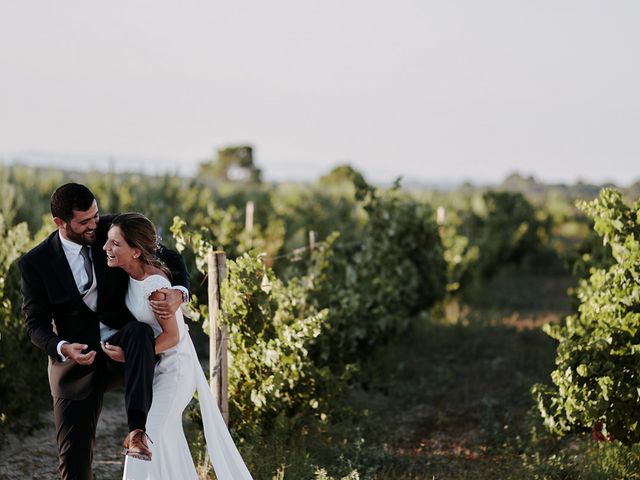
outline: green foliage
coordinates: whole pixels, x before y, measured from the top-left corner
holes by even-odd
[[[258,224],[250,231],[245,230],[240,211],[235,206],[231,206],[225,210],[211,206],[208,211],[208,225],[198,228],[194,231],[186,229],[186,222],[178,216],[174,217],[172,225],[170,229],[176,239],[176,247],[179,251],[183,251],[186,245],[192,246],[197,255],[197,267],[201,272],[206,273],[203,268],[206,261],[208,249],[223,250],[229,258],[234,258],[255,249],[263,252],[268,255],[273,255],[279,250],[284,234],[283,222],[275,221],[263,229]]]
[[[349,165],[341,165],[334,168],[326,175],[322,176],[319,180],[319,184],[324,187],[333,187],[337,185],[345,185],[349,186],[356,185],[361,185],[365,183],[364,175]]]
[[[12,265],[26,249],[26,247],[30,242],[27,226],[24,222],[14,227],[8,227],[5,222],[4,216],[0,213],[0,306],[3,319],[4,319],[3,326],[8,325],[14,312],[12,299],[10,294],[15,292],[10,291],[16,288],[16,285],[9,282],[8,273]]]
[[[448,206],[442,213],[439,230],[444,249],[444,255],[447,265],[447,291],[453,293],[461,293],[465,300],[474,304],[482,299],[482,292],[487,281],[501,273],[506,268],[525,268],[533,272],[543,268],[548,269],[559,264],[559,259],[551,249],[549,242],[551,220],[549,216],[535,209],[521,193],[488,191],[481,194],[475,194],[467,198],[466,202]]]
[[[229,371],[230,394],[236,418],[241,419],[241,426],[265,422],[282,412],[293,413],[302,409],[321,412],[327,397],[321,395],[322,381],[326,374],[314,364],[309,354],[309,345],[312,339],[319,335],[321,327],[327,316],[327,310],[317,310],[306,302],[305,289],[296,278],[286,285],[274,277],[265,267],[260,254],[246,254],[228,263],[229,274],[222,286],[223,321],[228,328],[231,359]]]
[[[342,373],[350,363],[364,360],[370,352],[409,327],[409,321],[421,312],[425,312],[445,294],[446,269],[442,247],[431,209],[427,206],[402,197],[397,187],[389,192],[380,192],[363,183],[356,186],[356,195],[368,217],[358,235],[358,242],[341,243],[337,233],[329,237],[314,255],[310,278],[313,284],[310,294],[313,303],[319,308],[329,308],[327,327],[318,338],[314,351],[317,361],[330,367],[336,373]]]
[[[0,391],[0,437],[7,430],[18,430],[31,427],[37,423],[37,416],[33,417],[33,409],[42,406],[37,400],[48,387],[44,375],[46,370],[42,364],[42,355],[31,344],[27,338],[22,314],[20,310],[19,275],[15,262],[31,243],[26,223],[10,227],[5,224],[4,216],[0,213]],[[41,382],[34,386],[30,382]]]
[[[582,278],[588,277],[592,268],[601,269],[605,269],[611,266],[614,262],[611,252],[610,245],[603,241],[601,237],[593,230],[593,226],[591,226],[590,232],[580,243],[569,258],[571,273],[576,276]]]
[[[9,171],[4,168],[0,168],[0,215],[2,215],[3,219],[2,221],[7,223],[12,224],[15,217],[16,186],[9,181]]]
[[[338,390],[335,382],[345,378],[356,363],[364,361],[370,353],[409,326],[409,319],[427,310],[444,295],[446,276],[441,244],[431,209],[402,196],[397,188],[389,192],[378,192],[362,181],[356,188],[359,205],[365,213],[365,219],[354,235],[358,240],[343,244],[337,231],[315,248],[302,274],[289,276],[287,281],[278,279],[256,251],[243,253],[242,234],[230,208],[212,220],[210,228],[188,230],[184,221],[176,217],[172,228],[179,251],[189,246],[195,253],[198,269],[205,275],[208,250],[221,248],[237,258],[228,261],[229,275],[223,286],[224,321],[229,327],[230,350],[233,360],[230,367],[230,392],[241,426],[267,421],[280,411],[297,412],[306,410],[324,417],[330,399]]]
[[[360,478],[359,474],[358,474],[357,470],[352,471],[352,472],[345,476],[341,477],[338,479],[335,477],[329,476],[324,468],[316,470],[315,476],[315,480],[359,480]]]
[[[636,444],[627,446],[617,442],[593,442],[585,435],[578,436],[564,441],[555,441],[539,436],[533,428],[534,434],[531,439],[531,443],[527,448],[527,453],[522,455],[523,465],[528,473],[527,478],[538,480],[556,480],[573,479],[590,480],[613,479],[628,480],[640,478],[640,446]]]
[[[44,172],[28,167],[15,166],[13,167],[0,167],[0,174],[4,179],[0,185],[0,190],[3,200],[3,211],[6,223],[12,225],[27,221],[30,232],[35,232],[41,229],[43,216],[47,214],[50,219],[50,197],[54,189],[62,183],[63,176],[61,172]]]
[[[309,354],[309,343],[318,335],[327,315],[327,310],[317,309],[306,301],[306,290],[301,280],[294,278],[286,284],[275,278],[273,271],[265,266],[263,256],[256,251],[252,251],[227,262],[228,274],[222,285],[222,321],[228,328],[230,361],[229,370],[229,382],[230,404],[237,428],[241,430],[272,421],[279,413],[286,412],[293,413],[302,409],[321,413],[326,397],[320,394],[318,389],[323,387],[323,378],[328,376],[314,364]],[[185,232],[185,223],[177,217],[172,228],[180,250],[188,245],[196,251],[197,265],[204,275],[207,271],[207,254],[213,244],[200,233]],[[199,305],[200,314],[208,319],[208,307]],[[208,321],[202,327],[208,332]]]
[[[580,304],[577,314],[568,316],[562,325],[548,325],[545,331],[559,342],[556,360],[556,367],[551,376],[554,386],[536,385],[534,392],[546,426],[554,432],[561,435],[571,431],[588,431],[594,428],[601,431],[602,438],[614,438],[626,444],[640,442],[639,414],[640,410],[640,298],[640,201],[629,207],[623,200],[621,193],[612,189],[604,189],[597,200],[579,205],[594,219],[594,229],[610,248],[615,263],[606,269],[592,269],[590,277],[580,283],[577,293]]]
[[[482,279],[493,275],[503,266],[507,264],[519,263],[527,256],[539,250],[547,233],[548,227],[536,217],[536,211],[521,193],[488,191],[482,197],[482,203],[479,207],[480,212],[476,212],[469,218],[468,227],[468,237],[473,245],[477,246],[479,250],[479,257],[476,267],[477,273]]]
[[[455,292],[460,290],[462,286],[466,284],[472,275],[479,256],[479,249],[478,245],[473,245],[468,237],[463,232],[463,216],[453,208],[447,212],[446,217],[439,228],[443,246],[443,254],[447,267],[447,292]]]
[[[309,231],[314,231],[316,235],[316,240],[320,241],[328,237],[334,232],[340,232],[342,242],[351,242],[358,239],[362,226],[366,221],[366,214],[355,200],[355,189],[352,183],[342,182],[329,187],[319,186],[310,186],[306,188],[290,185],[282,185],[274,193],[271,198],[274,216],[285,225],[284,242],[281,249],[285,252],[291,252],[300,247],[308,245],[308,239]],[[299,264],[284,261],[274,264],[276,271],[285,276],[305,274],[308,263]]]

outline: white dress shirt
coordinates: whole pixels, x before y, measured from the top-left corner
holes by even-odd
[[[95,269],[92,258],[93,277],[93,281],[88,290],[84,288],[88,281],[88,276],[84,266],[84,259],[81,254],[82,245],[76,243],[65,238],[58,233],[66,258],[72,272],[78,290],[82,296],[85,303],[91,310],[96,311],[97,307],[97,298],[98,296]],[[103,342],[113,335],[117,330],[110,327],[100,322],[100,337]],[[58,343],[57,347],[57,351],[62,361],[66,361],[67,357],[62,354],[61,349],[62,345],[69,342],[63,340]]]

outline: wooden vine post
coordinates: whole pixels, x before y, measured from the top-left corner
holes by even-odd
[[[210,386],[222,415],[227,425],[229,424],[228,391],[227,330],[226,324],[219,327],[222,312],[221,305],[221,285],[226,277],[226,257],[224,252],[209,250],[208,255],[208,288],[210,339],[209,349],[210,353],[209,372]]]
[[[245,208],[245,230],[249,233],[253,232],[254,222],[254,215],[255,205],[253,201],[247,201]],[[251,235],[249,235],[248,242],[249,247],[251,248],[253,244],[253,239]]]
[[[441,238],[444,238],[445,230],[446,214],[446,210],[444,206],[438,206],[436,212],[436,223],[438,226],[438,232]]]
[[[309,249],[312,253],[316,246],[316,233],[314,230],[310,230],[309,233]]]
[[[255,205],[253,201],[247,201],[245,208],[245,230],[249,232],[253,231],[254,221],[254,217]]]

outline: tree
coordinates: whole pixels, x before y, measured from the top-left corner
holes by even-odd
[[[321,185],[326,186],[349,184],[361,185],[365,183],[364,176],[358,171],[349,165],[341,165],[335,167],[327,174],[321,177],[319,181]]]
[[[232,146],[217,150],[218,160],[205,161],[200,164],[198,174],[200,178],[209,178],[217,181],[224,182],[261,183],[261,170],[254,164],[253,151],[253,147],[246,145]]]

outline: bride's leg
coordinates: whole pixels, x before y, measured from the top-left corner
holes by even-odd
[[[153,453],[150,467],[155,475],[150,478],[178,478],[182,480],[198,479],[194,463],[187,443],[182,425],[183,411],[193,397],[195,386],[191,373],[193,369],[186,364],[183,352],[174,351],[168,354],[163,354],[156,368],[153,389],[153,402],[147,418],[147,432],[154,443],[150,446]]]

